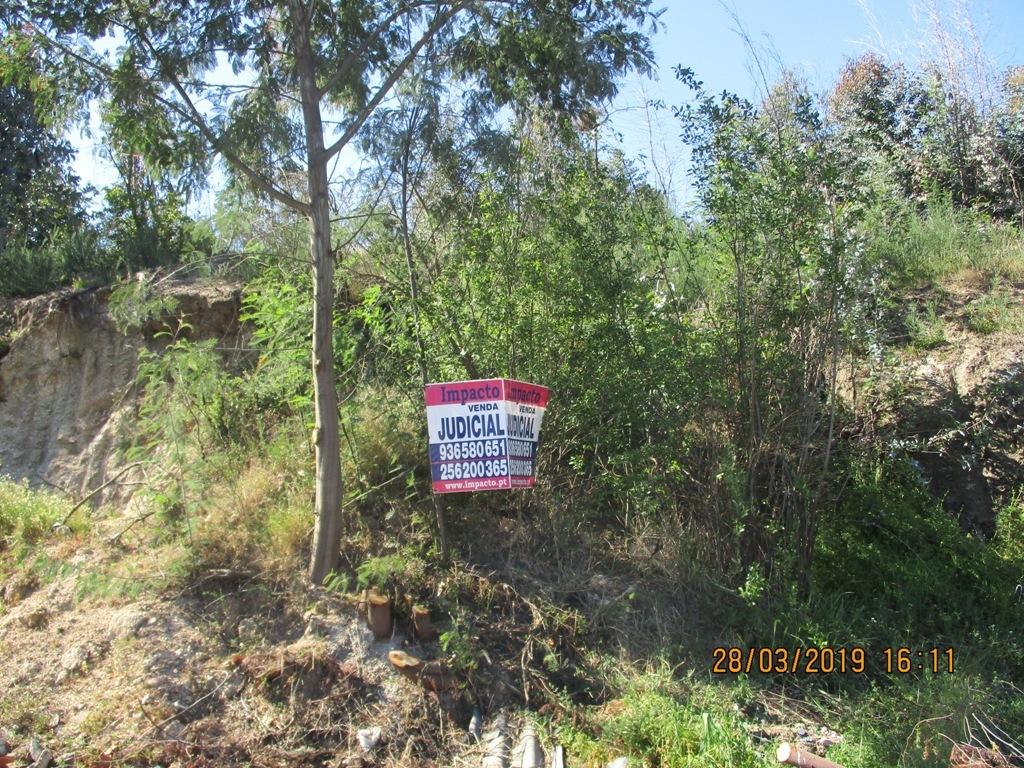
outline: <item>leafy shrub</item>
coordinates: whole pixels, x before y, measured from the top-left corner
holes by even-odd
[[[998,280],[994,280],[989,292],[969,304],[966,314],[966,323],[968,328],[977,333],[984,334],[991,334],[1009,327],[1016,321],[1018,308],[1007,290],[1000,284]]]
[[[360,588],[375,587],[382,590],[389,590],[398,587],[406,591],[413,591],[424,580],[425,564],[420,558],[414,555],[392,554],[369,558],[356,568],[357,583]]]
[[[171,313],[177,308],[177,299],[155,292],[151,281],[132,281],[122,283],[115,287],[108,300],[108,310],[120,332],[127,334],[129,330],[141,328],[145,323]]]
[[[115,260],[101,245],[98,232],[85,226],[75,230],[55,233],[45,244],[32,247],[12,243],[0,253],[0,295],[17,296],[31,296],[79,281],[89,282],[94,284],[111,280],[116,270]]]
[[[34,545],[44,538],[51,530],[55,523],[62,521],[71,508],[71,502],[52,493],[30,489],[25,481],[18,483],[0,477],[0,542],[8,546]]]
[[[934,299],[927,303],[923,312],[916,305],[912,305],[906,317],[906,325],[911,344],[920,349],[927,350],[940,346],[946,342],[943,320],[937,315],[937,303]]]

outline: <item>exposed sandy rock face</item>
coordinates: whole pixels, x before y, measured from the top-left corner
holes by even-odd
[[[160,343],[153,335],[160,322],[125,336],[118,330],[108,310],[109,288],[81,292],[63,291],[11,304],[7,308],[17,330],[9,350],[0,360],[0,473],[18,480],[27,479],[32,485],[55,485],[77,498],[98,487],[113,475],[120,466],[119,454],[135,409],[135,381],[140,347],[157,348]],[[178,300],[179,310],[194,328],[194,338],[223,338],[227,346],[238,343],[240,287],[233,284],[205,284],[178,282],[161,289]],[[104,494],[110,498],[114,488]]]
[[[944,340],[933,349],[919,350],[910,345],[896,346],[894,359],[876,373],[875,394],[857,402],[847,381],[844,396],[859,411],[869,439],[889,442],[899,451],[905,450],[916,461],[929,488],[960,521],[963,528],[989,537],[994,533],[996,513],[1024,482],[1024,338],[1015,326],[986,335],[970,330],[966,318],[968,303],[977,297],[981,288],[958,284],[946,285],[939,308]],[[1016,307],[1024,301],[1024,285],[1007,288]],[[932,292],[924,292],[912,299],[922,304],[933,297]]]

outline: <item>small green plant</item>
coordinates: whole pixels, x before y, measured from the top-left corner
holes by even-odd
[[[1024,562],[1024,488],[1020,488],[1013,496],[1008,504],[998,513],[994,543],[1000,555],[1007,559],[1019,562]]]
[[[466,675],[473,673],[479,666],[483,656],[482,650],[478,639],[475,634],[473,622],[464,611],[458,610],[453,616],[450,628],[439,636],[439,643],[442,650],[449,658],[450,665],[456,672]]]
[[[937,314],[937,301],[933,299],[926,303],[923,311],[916,305],[912,305],[907,315],[905,322],[911,344],[919,349],[926,350],[940,346],[946,342],[943,320]]]
[[[325,590],[341,594],[344,594],[350,591],[351,580],[348,574],[338,571],[332,571],[325,580],[323,586]]]
[[[398,554],[370,558],[357,567],[357,583],[360,588],[375,587],[379,589],[387,589],[402,581],[404,589],[409,589],[409,582],[422,582],[425,564],[418,557]]]
[[[19,691],[15,686],[0,693],[0,708],[4,713],[5,724],[12,728],[16,734],[27,735],[46,732],[49,726],[49,719],[38,703],[37,696],[33,693],[25,690]]]
[[[988,293],[969,304],[966,315],[966,323],[969,329],[979,334],[991,334],[1010,327],[1015,321],[1015,309],[1010,295],[998,278],[994,278]]]
[[[739,590],[740,596],[751,606],[755,606],[767,591],[769,585],[762,568],[759,564],[755,564],[750,567],[744,584]]]
[[[43,491],[31,489],[25,481],[18,483],[5,479],[0,479],[0,542],[4,542],[16,548],[33,546],[42,540],[52,529],[55,524],[61,522],[71,510],[71,503],[58,495]],[[80,531],[84,524],[82,516],[77,516],[68,522]]]

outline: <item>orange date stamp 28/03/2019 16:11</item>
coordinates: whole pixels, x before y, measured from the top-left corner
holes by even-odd
[[[817,647],[755,647],[745,648],[720,646],[712,649],[712,674],[762,673],[767,674],[862,674],[872,671],[883,671],[888,674],[907,674],[915,672],[954,673],[954,649],[934,647],[918,650],[907,647],[890,647],[871,652],[862,647],[825,646]]]

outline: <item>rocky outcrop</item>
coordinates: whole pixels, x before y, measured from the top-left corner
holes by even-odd
[[[81,291],[66,290],[6,305],[9,345],[0,359],[0,474],[35,485],[54,486],[77,498],[100,486],[117,471],[136,405],[135,382],[140,348],[156,349],[164,342],[154,333],[171,318],[148,323],[144,328],[124,334],[116,327],[108,307],[110,288]],[[185,317],[195,339],[220,338],[228,348],[239,343],[240,286],[233,284],[177,281],[163,283],[158,290],[176,299],[174,318]],[[96,498],[125,493],[113,487]]]

